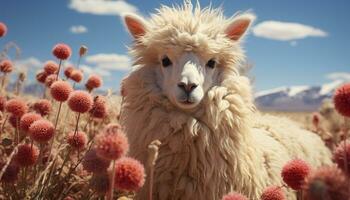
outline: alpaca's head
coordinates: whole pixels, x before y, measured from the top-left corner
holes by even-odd
[[[242,14],[226,19],[223,15],[221,10],[208,8],[202,9],[197,5],[194,9],[190,2],[181,7],[161,7],[156,14],[151,15],[150,19],[145,19],[139,16],[132,14],[128,14],[124,16],[125,23],[127,28],[135,40],[131,52],[135,60],[135,64],[150,68],[150,70],[154,70],[155,78],[155,82],[165,96],[175,105],[180,108],[185,110],[195,108],[201,101],[211,87],[221,84],[224,78],[224,71],[229,71],[232,73],[237,74],[239,63],[244,60],[244,55],[240,45],[241,40],[254,19],[256,17],[249,13]]]

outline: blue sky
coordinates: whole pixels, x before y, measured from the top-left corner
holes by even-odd
[[[244,45],[250,62],[254,65],[251,74],[255,80],[255,87],[258,91],[281,86],[298,85],[317,85],[329,82],[333,79],[345,79],[350,80],[350,26],[348,20],[350,16],[350,1],[346,0],[333,1],[329,0],[315,1],[295,0],[291,1],[283,0],[278,1],[272,0],[202,0],[202,6],[208,5],[211,1],[214,6],[222,6],[226,16],[231,16],[237,11],[253,10],[258,18]],[[83,67],[87,73],[93,71],[104,76],[105,88],[119,89],[120,79],[128,73],[130,59],[127,55],[126,46],[131,43],[131,38],[125,30],[119,14],[125,11],[134,11],[146,16],[161,4],[169,5],[182,2],[182,0],[134,0],[121,2],[97,0],[35,0],[31,1],[15,0],[2,0],[0,11],[0,21],[7,24],[9,30],[7,36],[0,39],[1,49],[7,42],[14,41],[22,50],[21,58],[16,62],[19,68],[26,69],[31,73],[37,71],[45,61],[54,58],[51,54],[52,47],[59,42],[67,43],[75,50],[70,62],[77,63],[77,51],[81,43],[89,47],[88,55],[83,61]],[[11,51],[9,55],[13,57],[14,51]]]

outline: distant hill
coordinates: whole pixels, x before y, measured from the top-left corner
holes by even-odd
[[[262,91],[255,94],[255,102],[259,109],[271,111],[313,111],[317,110],[325,99],[332,98],[335,89],[344,83],[344,81],[338,80],[333,82],[319,86],[301,86],[281,87],[269,90]]]

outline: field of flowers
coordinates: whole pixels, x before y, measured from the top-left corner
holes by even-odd
[[[7,77],[16,67],[10,59],[6,58],[6,52],[0,64],[1,73],[0,112],[0,135],[1,139],[0,150],[0,199],[98,199],[106,197],[110,199],[122,198],[126,199],[133,196],[135,191],[142,187],[145,180],[144,166],[140,162],[126,156],[128,149],[128,140],[118,123],[119,108],[120,100],[108,94],[104,95],[96,95],[94,91],[104,83],[99,76],[92,75],[83,83],[83,73],[79,68],[79,63],[76,67],[70,66],[62,67],[64,62],[71,57],[72,51],[67,44],[58,44],[52,49],[53,59],[57,59],[58,63],[54,61],[47,61],[42,70],[37,73],[36,80],[45,88],[42,98],[21,94],[21,86],[25,80],[25,74],[19,74],[15,91],[10,91],[7,86],[10,81]],[[6,25],[0,22],[0,37],[6,36]],[[87,52],[87,47],[81,46],[79,50],[79,61]],[[85,90],[75,90],[80,83],[85,85]]]
[[[13,90],[8,87],[10,81],[8,75],[14,72],[15,64],[3,51],[0,62],[1,81],[0,90],[0,199],[62,199],[66,200],[77,199],[133,199],[146,180],[146,171],[140,162],[127,156],[129,146],[127,137],[118,122],[120,105],[123,99],[108,93],[100,96],[95,91],[104,83],[100,76],[92,75],[84,80],[83,73],[79,68],[79,61],[76,66],[63,65],[72,55],[72,50],[68,45],[61,43],[54,46],[52,50],[52,57],[36,75],[36,79],[45,89],[41,97],[36,97],[21,93],[21,88],[25,82],[26,74],[20,73],[15,81],[16,85]],[[317,113],[274,113],[296,119],[302,126],[320,135],[333,153],[334,166],[323,167],[318,169],[312,169],[305,161],[298,159],[292,160],[284,166],[281,175],[286,184],[267,187],[261,196],[261,200],[281,200],[286,199],[282,189],[288,187],[298,191],[299,199],[322,200],[348,200],[350,196],[350,187],[349,183],[350,171],[350,142],[346,140],[349,132],[347,117],[350,117],[350,84],[341,87],[337,90],[332,101],[326,102]],[[243,200],[247,198],[237,193],[229,193],[222,200]],[[88,48],[82,45],[77,52],[78,60],[87,54]],[[0,23],[0,39],[6,35],[7,29],[5,24]],[[153,156],[156,160],[157,150],[154,146]],[[151,188],[149,199],[153,199]],[[84,90],[77,89],[84,86]]]

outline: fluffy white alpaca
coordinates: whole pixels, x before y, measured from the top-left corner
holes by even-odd
[[[243,193],[253,200],[257,200],[265,187],[272,185],[282,185],[280,174],[282,166],[292,158],[302,158],[314,167],[330,163],[330,153],[317,135],[301,129],[290,121],[270,116],[262,116],[254,109],[249,80],[239,74],[238,69],[245,56],[240,45],[243,37],[255,17],[250,13],[242,13],[226,20],[220,9],[206,8],[202,9],[187,2],[184,6],[174,7],[163,6],[147,20],[135,15],[125,15],[125,24],[135,40],[131,50],[135,63],[134,69],[123,81],[122,85],[125,95],[122,111],[121,122],[128,136],[131,147],[130,155],[146,163],[147,159],[147,146],[154,140],[160,140],[162,143],[155,168],[153,197],[158,200],[181,199],[220,200],[223,195],[232,191]],[[147,199],[148,183],[139,194],[137,199]],[[294,191],[286,190],[288,199],[296,199]]]

